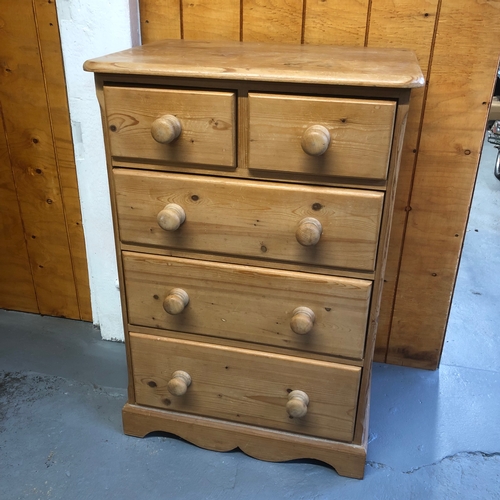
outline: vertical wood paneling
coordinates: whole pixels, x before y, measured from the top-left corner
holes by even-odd
[[[407,219],[407,213],[421,126],[425,89],[415,89],[412,93],[411,103],[402,155],[399,179],[395,202],[394,213],[385,278],[375,353],[375,360],[385,361],[388,341],[391,327],[393,307],[402,252],[403,240]],[[432,48],[432,43],[439,0],[372,0],[367,41],[369,47],[385,47],[410,48],[416,52],[424,75],[427,75]]]
[[[500,31],[499,0],[381,0],[342,2],[338,0],[243,0],[243,40],[359,45],[365,41],[369,46],[410,48],[416,52],[425,75],[430,67],[430,89],[418,89],[412,97],[399,181],[376,351],[377,360],[384,360],[388,342],[390,346],[387,362],[435,368],[439,358],[476,170],[498,51],[494,42]],[[175,7],[166,0],[141,0],[141,4],[159,12],[159,16],[176,15]],[[164,38],[144,25],[143,40]],[[433,59],[432,50],[438,12],[441,3],[436,51]],[[207,31],[217,29],[207,25]]]
[[[247,41],[272,42],[295,43],[301,43],[302,35],[302,26],[303,4],[304,0],[243,0],[243,32],[242,40]]]
[[[189,40],[240,40],[240,0],[182,0],[183,24],[183,38]]]
[[[140,0],[139,4],[140,8],[140,15],[141,37],[143,44],[152,42],[163,39],[177,39],[181,38],[181,11],[180,4],[181,0]]]
[[[13,2],[2,2],[2,28],[0,32],[0,46],[2,50],[2,77],[0,81],[0,97],[13,175],[16,187],[36,294],[40,313],[50,315],[76,318],[80,316],[62,198],[53,138],[51,117],[49,113],[44,76],[34,14],[34,5],[31,1]]]
[[[345,0],[307,0],[304,21],[304,43],[361,46],[365,43],[365,37],[369,0],[351,0],[347,6]]]
[[[431,48],[439,0],[372,0],[371,10],[369,22],[368,46],[377,47],[409,48],[415,52],[423,71],[426,73],[429,63]]]
[[[446,325],[482,143],[484,128],[499,52],[497,43],[492,51],[491,41],[498,39],[500,32],[500,2],[473,2],[465,0],[443,0],[440,15],[434,50],[422,133],[412,192],[394,312],[387,360],[392,363],[435,369],[439,362]]]
[[[23,226],[14,183],[2,115],[0,107],[0,234],[0,308],[17,309],[29,312],[38,312],[38,308],[24,235]]]
[[[55,157],[62,195],[69,245],[81,319],[92,321],[89,283],[86,254],[82,223],[73,146],[69,118],[69,112],[66,92],[64,71],[55,3],[44,0],[34,0],[38,35],[49,107],[49,111],[55,149]]]

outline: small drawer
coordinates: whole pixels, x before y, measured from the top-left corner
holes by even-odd
[[[388,169],[396,108],[396,102],[392,101],[261,94],[249,94],[249,169],[302,174],[310,176],[362,178],[372,180],[382,180],[386,178]]]
[[[112,156],[127,159],[140,159],[158,161],[165,163],[207,165],[229,168],[235,168],[235,94],[230,92],[220,92],[140,88],[104,87],[109,142]]]
[[[361,359],[363,355],[371,287],[370,281],[277,270],[134,253],[123,252],[123,261],[129,320],[130,324],[205,335],[285,348]]]
[[[138,404],[205,416],[320,437],[345,441],[352,441],[358,396],[361,368],[344,365],[247,350],[131,333],[130,337],[135,395]],[[296,417],[290,418],[289,412]]]
[[[297,186],[267,182],[238,180],[137,171],[130,169],[114,169],[119,230],[121,242],[183,250],[248,257],[267,260],[372,271],[374,268],[384,195],[380,192],[350,189]]]

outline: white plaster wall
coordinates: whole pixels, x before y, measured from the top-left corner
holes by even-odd
[[[102,338],[110,340],[124,340],[123,330],[109,195],[100,111],[96,97],[93,74],[82,71],[84,60],[129,48],[139,43],[137,0],[56,0],[63,55],[76,160],[76,164],[89,273],[93,320],[94,324],[100,327]]]

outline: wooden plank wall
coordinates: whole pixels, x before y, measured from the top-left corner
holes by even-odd
[[[91,320],[90,292],[68,108],[63,65],[55,5],[54,0],[0,0],[0,235],[0,308],[12,309],[77,319]]]
[[[410,48],[415,51],[427,80],[426,87],[415,92],[412,99],[399,183],[376,351],[376,360],[434,370],[439,364],[447,321],[464,235],[499,55],[499,45],[494,42],[500,34],[500,0],[353,0],[349,2],[338,0],[140,0],[142,43],[166,38],[243,40]]]

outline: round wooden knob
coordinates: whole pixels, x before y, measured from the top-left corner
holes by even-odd
[[[157,214],[157,221],[159,225],[163,230],[168,231],[174,231],[178,229],[182,223],[184,223],[186,217],[184,209],[180,205],[174,204],[168,204]]]
[[[301,335],[306,334],[312,330],[314,324],[315,318],[315,314],[310,308],[306,307],[297,307],[292,313],[292,318],[290,324],[291,329],[297,334]]]
[[[308,127],[303,134],[301,144],[305,153],[312,156],[320,156],[324,154],[328,148],[330,143],[330,133],[328,129],[321,125],[313,125]]]
[[[178,138],[180,134],[182,129],[181,124],[178,118],[173,115],[164,115],[157,119],[152,123],[151,130],[151,134],[155,141],[162,144],[168,144],[172,142]]]
[[[301,220],[296,231],[296,238],[299,243],[304,246],[312,246],[316,245],[319,241],[322,234],[322,224],[315,218],[308,217]]]
[[[304,392],[299,390],[295,390],[290,392],[288,397],[288,401],[286,405],[286,409],[289,415],[294,418],[299,418],[304,417],[307,413],[309,401],[309,396]]]
[[[185,394],[192,381],[191,376],[187,372],[183,371],[175,371],[172,375],[171,379],[167,385],[168,390],[172,395],[177,396],[181,396]]]
[[[165,311],[169,314],[173,315],[180,314],[185,308],[189,302],[189,297],[187,293],[183,289],[177,288],[173,288],[165,298],[163,302],[163,307]]]

